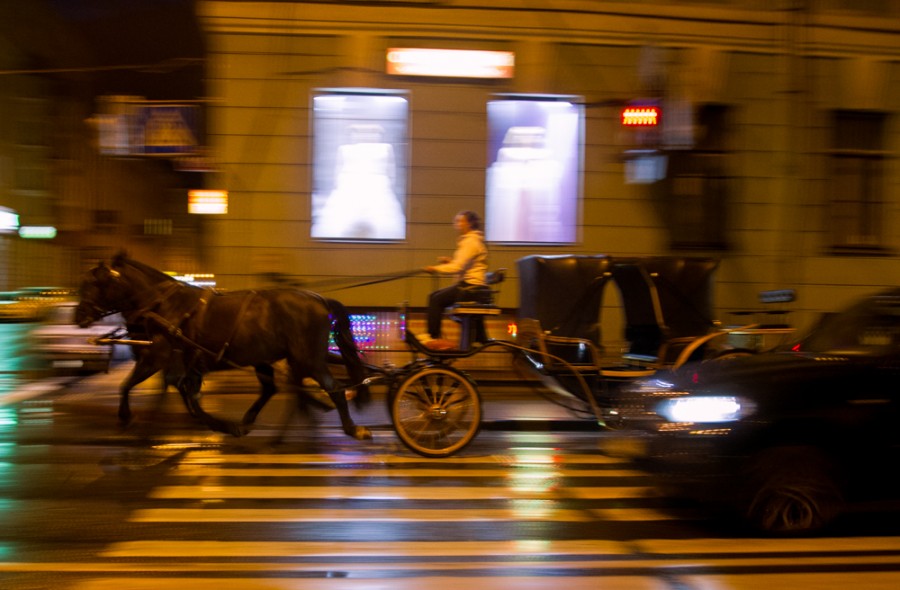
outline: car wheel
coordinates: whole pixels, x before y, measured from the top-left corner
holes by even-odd
[[[754,528],[767,533],[781,535],[798,535],[817,531],[829,524],[840,512],[843,506],[842,494],[832,474],[830,463],[823,453],[812,447],[796,447],[792,446],[768,449],[756,457],[749,472],[749,496],[746,503],[745,518]]]

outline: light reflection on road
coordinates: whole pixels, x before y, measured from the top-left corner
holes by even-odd
[[[0,396],[15,391],[27,378],[28,372],[37,369],[29,349],[29,333],[34,324],[26,323],[0,323]]]

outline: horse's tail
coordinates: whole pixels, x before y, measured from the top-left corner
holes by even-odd
[[[345,306],[337,300],[326,298],[327,305],[334,319],[332,325],[331,332],[353,385],[356,389],[356,395],[354,399],[357,405],[363,405],[370,400],[369,386],[363,383],[367,376],[366,368],[360,357],[360,353],[355,342],[351,326],[350,316]]]

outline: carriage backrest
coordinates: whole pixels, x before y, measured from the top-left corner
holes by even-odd
[[[599,347],[601,340],[600,309],[605,285],[609,278],[610,258],[604,255],[572,255],[542,256],[534,255],[518,259],[520,295],[519,317],[538,320],[545,331],[552,335],[587,339]]]
[[[677,338],[704,335],[715,326],[713,311],[714,274],[720,262],[716,259],[701,257],[652,257],[644,260],[643,264],[653,280],[656,287],[665,324],[670,331],[670,335]]]
[[[718,265],[717,260],[706,258],[665,257],[645,257],[628,259],[617,259],[613,266],[612,275],[620,293],[626,317],[625,338],[629,343],[629,354],[656,357],[668,341],[696,337],[707,334],[715,325],[712,316],[713,274]]]

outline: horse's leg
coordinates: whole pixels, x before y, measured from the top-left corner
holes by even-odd
[[[318,367],[311,372],[310,376],[318,382],[323,389],[327,391],[330,398],[334,404],[340,416],[342,427],[345,433],[359,440],[372,439],[372,434],[368,428],[355,424],[350,415],[346,395],[344,389],[335,389],[335,381],[327,366],[326,362],[323,360]],[[295,377],[296,378],[304,373],[298,371],[299,367],[295,367],[294,363],[290,363]]]
[[[278,392],[275,383],[274,368],[270,365],[262,364],[255,367],[257,377],[261,387],[261,392],[259,397],[245,413],[241,422],[245,427],[254,424],[259,413],[272,397]]]
[[[130,408],[129,395],[132,388],[146,380],[159,371],[161,367],[157,358],[147,354],[139,354],[137,358],[136,362],[131,372],[122,383],[120,387],[120,402],[118,410],[118,415],[119,421],[122,426],[126,426],[131,423],[132,415]]]
[[[203,377],[199,371],[193,370],[176,373],[170,370],[165,373],[166,387],[170,385],[174,386],[178,392],[187,410],[192,417],[198,419],[202,419],[202,411],[200,407],[201,392]]]
[[[245,433],[238,423],[217,418],[204,410],[200,404],[199,393],[202,382],[202,374],[198,371],[191,368],[178,382],[177,387],[191,414],[203,422],[213,431],[226,433],[236,437],[241,437]]]

